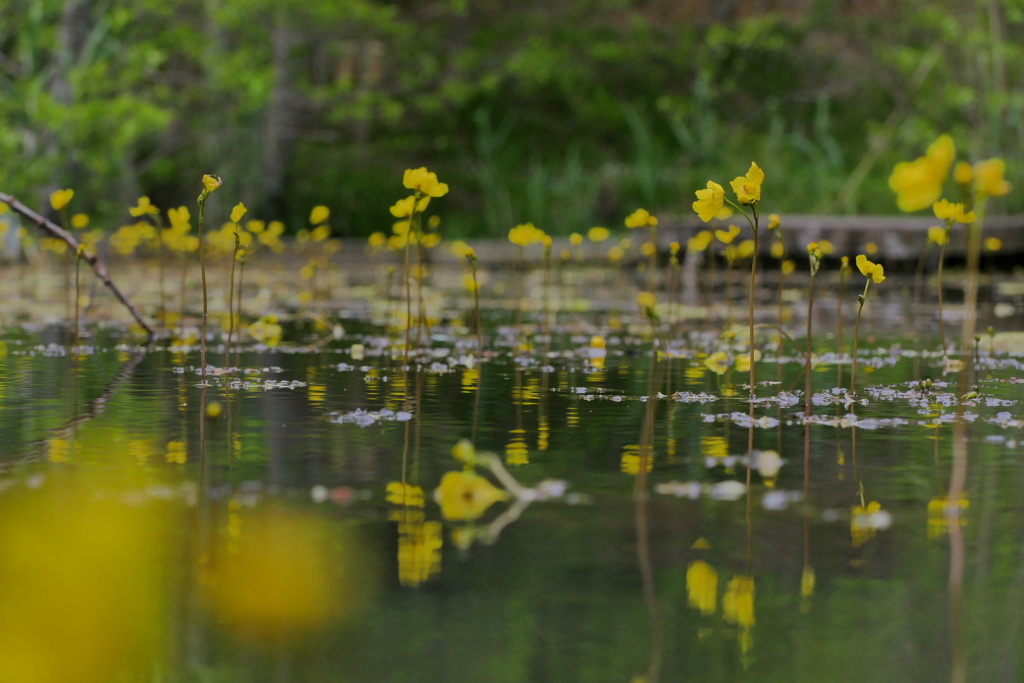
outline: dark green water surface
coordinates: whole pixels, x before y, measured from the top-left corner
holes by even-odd
[[[956,372],[944,377],[935,342],[892,336],[877,322],[862,341],[857,406],[844,405],[835,358],[827,355],[812,373],[817,398],[805,450],[802,363],[790,346],[783,366],[766,330],[757,391],[753,443],[758,465],[747,483],[748,409],[745,372],[713,373],[703,363],[708,353],[725,349],[731,362],[746,344],[729,347],[715,334],[678,334],[655,360],[639,328],[560,329],[551,342],[536,328],[519,341],[514,329],[492,328],[483,370],[471,358],[476,337],[450,326],[435,325],[422,365],[403,374],[399,332],[389,360],[380,328],[346,319],[344,335],[322,342],[310,325],[289,325],[280,348],[244,347],[241,373],[212,377],[204,401],[221,405],[221,416],[202,421],[198,353],[162,342],[146,351],[118,332],[97,331],[77,358],[65,354],[59,329],[8,332],[0,359],[0,503],[7,554],[59,564],[53,582],[72,581],[61,594],[92,652],[145,619],[145,656],[131,664],[85,661],[81,680],[498,682],[635,681],[942,681],[967,671],[967,681],[1021,681],[1024,605],[1024,417],[1020,405],[1024,356],[980,346],[977,395],[961,400]],[[88,607],[77,606],[76,593],[107,590],[74,565],[95,561],[32,520],[54,513],[57,528],[78,528],[79,508],[114,500],[116,509],[161,520],[145,534],[160,577],[146,595],[157,605],[141,616],[116,611],[90,635]],[[474,520],[446,520],[433,495],[445,473],[463,469],[450,451],[475,430],[476,449],[495,453],[523,487],[548,486],[545,500],[499,500]],[[955,473],[954,430],[959,402],[965,425],[964,497],[959,524],[942,507]],[[316,526],[311,549],[298,536],[262,542],[258,531],[280,517]],[[249,612],[218,607],[218,591],[238,589],[243,603],[310,601],[311,606]],[[44,602],[28,616],[10,607],[3,617],[44,633],[47,618],[61,623],[63,608]],[[20,674],[12,663],[4,680],[76,680],[30,662]],[[328,574],[277,566],[261,550],[303,563],[327,559]],[[388,500],[388,484],[404,482],[423,491],[422,507],[410,498]],[[608,342],[604,369],[588,361],[595,330]],[[132,547],[100,544],[94,552],[134,558]],[[218,568],[232,555],[245,558],[242,575]],[[648,442],[651,470],[637,481]],[[209,361],[223,366],[223,351],[212,346]],[[33,551],[13,528],[29,528]],[[835,343],[822,334],[823,354]]]

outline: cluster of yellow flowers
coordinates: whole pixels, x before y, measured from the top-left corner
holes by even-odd
[[[535,226],[532,222],[527,222],[516,226],[509,231],[508,238],[510,242],[524,248],[532,244],[544,242],[547,236],[545,232]]]
[[[943,134],[928,147],[925,155],[911,161],[898,163],[889,178],[889,187],[896,195],[898,208],[907,213],[931,207],[940,197],[956,156],[956,149],[951,135]],[[1008,194],[1013,187],[1005,178],[1005,163],[1002,159],[994,158],[978,162],[973,165],[965,161],[958,162],[953,172],[955,182],[978,198],[996,197]]]
[[[761,200],[761,189],[764,179],[764,172],[753,161],[746,175],[736,177],[730,184],[741,205],[752,206]],[[708,181],[706,189],[696,191],[697,200],[691,205],[703,222],[708,222],[719,214],[727,201],[724,188],[719,184],[713,181]]]

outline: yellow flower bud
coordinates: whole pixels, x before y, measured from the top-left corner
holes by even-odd
[[[245,214],[247,210],[243,203],[239,202],[232,210],[231,215],[231,221],[237,224]]]

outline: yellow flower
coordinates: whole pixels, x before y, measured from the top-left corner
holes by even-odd
[[[974,175],[972,167],[969,162],[961,160],[962,161],[957,162],[954,168],[954,179],[956,183],[967,188],[972,184]]]
[[[130,215],[134,217],[140,217],[149,214],[159,214],[159,209],[152,204],[148,196],[143,196],[139,198],[136,206],[129,208]]]
[[[705,359],[704,364],[708,369],[717,374],[723,374],[729,369],[729,359],[727,354],[721,350],[712,354]]]
[[[647,257],[653,257],[657,252],[657,246],[652,242],[645,242],[641,245],[640,250],[641,254]]]
[[[782,259],[785,255],[785,249],[784,244],[780,241],[775,241],[771,246],[770,252],[772,257],[778,259]]]
[[[50,201],[52,208],[57,211],[60,211],[67,207],[74,195],[74,190],[70,189],[61,189],[51,193]]]
[[[288,633],[304,634],[347,611],[356,592],[355,577],[339,569],[352,560],[350,556],[341,555],[348,546],[316,519],[275,509],[272,513],[239,514],[236,509],[235,537],[227,552],[218,552],[209,579],[203,583],[216,616],[242,635],[257,639],[274,634],[275,638]],[[366,587],[360,582],[359,591]]]
[[[443,196],[448,193],[449,189],[447,184],[438,182],[436,174],[428,171],[425,167],[415,169],[409,169],[405,171],[403,178],[403,184],[407,189],[411,189],[421,193],[426,196],[438,198]]]
[[[423,212],[430,200],[430,196],[424,196],[417,203],[415,195],[411,195],[403,199],[397,201],[390,209],[392,215],[399,218],[409,218],[415,213]]]
[[[690,607],[698,608],[704,616],[713,614],[716,610],[717,604],[717,594],[718,576],[716,570],[709,564],[702,560],[697,560],[690,563],[687,571],[686,578],[688,601]]]
[[[607,256],[608,260],[612,262],[617,262],[624,258],[625,254],[624,250],[619,246],[614,246],[609,249]]]
[[[223,183],[222,179],[215,175],[207,174],[202,177],[202,182],[207,192],[212,192],[219,188]]]
[[[796,262],[791,260],[787,260],[782,263],[781,269],[784,275],[788,275],[794,272],[796,268]]]
[[[890,189],[897,195],[897,204],[900,211],[909,212],[923,209],[931,205],[940,197],[943,185],[955,157],[955,148],[952,138],[945,133],[929,146],[926,155],[909,162],[901,162],[896,165],[888,181]]]
[[[708,230],[703,230],[687,240],[687,250],[694,252],[703,252],[708,248],[714,239],[714,234]]]
[[[874,255],[878,253],[878,246],[873,242],[868,242],[865,246],[866,253],[870,255]]]
[[[947,244],[949,241],[949,236],[947,231],[944,227],[938,226],[933,226],[928,228],[928,241],[940,246]]]
[[[993,237],[987,237],[984,241],[984,246],[987,250],[992,251],[996,251],[1000,250],[1002,246],[1002,242],[999,238]]]
[[[245,214],[247,210],[243,203],[239,202],[232,210],[230,217],[232,222],[237,224]]]
[[[969,224],[974,223],[977,217],[974,211],[967,211],[965,206],[962,204],[957,204],[954,219],[957,222],[964,224]]]
[[[834,245],[830,241],[826,239],[821,239],[818,244],[821,250],[822,254],[827,255],[834,253],[835,249]]]
[[[856,257],[856,264],[863,276],[872,278],[875,283],[879,283],[883,282],[885,278],[884,273],[884,269],[882,265],[871,262],[865,255],[861,254]]]
[[[604,241],[610,237],[610,232],[607,228],[601,227],[593,227],[588,230],[587,236],[590,241],[597,243]]]
[[[724,244],[731,244],[736,237],[740,234],[740,228],[735,225],[729,225],[727,231],[719,230],[715,229],[714,233],[715,237]]]
[[[71,218],[71,227],[78,229],[83,229],[89,225],[89,216],[84,213],[76,213]]]
[[[312,208],[309,221],[312,225],[317,225],[328,220],[330,213],[328,207],[322,205],[318,205]]]
[[[933,211],[936,217],[942,220],[953,220],[956,214],[956,207],[957,205],[950,202],[946,199],[940,199],[933,204]]]
[[[744,240],[737,245],[737,255],[742,259],[753,257],[755,244],[753,240],[750,240]]]
[[[706,189],[696,191],[697,200],[692,203],[692,207],[702,221],[706,223],[716,216],[723,207],[725,199],[725,192],[722,186],[712,181],[708,181]]]
[[[739,176],[730,182],[733,189],[742,205],[751,205],[761,200],[761,186],[765,177],[763,171],[758,167],[756,163],[752,162],[750,168],[745,176]]]
[[[538,228],[532,223],[526,223],[515,226],[509,233],[508,238],[512,243],[522,247],[526,247],[533,243],[542,242],[546,236],[544,232]]]
[[[1004,179],[1005,167],[1005,162],[999,157],[975,163],[973,170],[975,176],[976,188],[979,194],[990,197],[1003,196],[1011,191],[1013,185]]]
[[[656,296],[650,292],[641,292],[636,296],[637,303],[641,310],[646,313],[654,311],[657,303]]]
[[[676,241],[671,241],[669,247],[670,245],[670,254],[674,256],[678,254],[681,248],[680,243]]]
[[[439,486],[434,492],[434,500],[441,508],[441,514],[447,521],[472,521],[482,516],[490,506],[509,497],[508,493],[494,486],[486,479],[472,472],[455,471],[444,474]]]
[[[768,230],[774,230],[778,229],[781,225],[781,220],[778,214],[770,214],[769,219]]]
[[[658,219],[649,213],[646,209],[639,208],[625,219],[625,225],[630,228],[654,227],[658,225]]]
[[[424,494],[422,488],[398,481],[388,483],[386,490],[386,496],[388,503],[395,505],[403,505],[417,507],[424,507]]]

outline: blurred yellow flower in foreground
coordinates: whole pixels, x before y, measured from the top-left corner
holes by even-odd
[[[697,560],[690,563],[686,576],[688,603],[690,607],[698,608],[704,616],[713,614],[717,607],[717,597],[718,575],[715,569],[709,564],[702,560]]]
[[[128,508],[114,503],[94,500],[91,495],[63,487],[59,496],[46,491],[6,496],[0,509],[0,664],[0,680],[24,683],[102,682],[130,678],[129,672],[135,668],[141,677],[154,656],[165,614],[160,595],[166,583],[162,575],[160,554],[166,531],[162,520],[145,507]]]
[[[442,516],[448,521],[470,521],[480,518],[492,504],[508,499],[509,494],[490,483],[487,479],[472,472],[453,471],[445,474],[434,494],[434,499],[441,509]]]
[[[340,544],[317,519],[278,509],[237,516],[227,551],[219,554],[205,583],[213,610],[238,636],[251,637],[299,635],[346,613],[355,606],[355,569],[347,564],[355,555],[354,550]],[[361,576],[358,594],[364,596],[367,587]]]
[[[943,133],[927,150],[926,155],[909,162],[901,162],[896,165],[888,181],[889,187],[897,196],[897,205],[900,210],[906,212],[916,211],[929,207],[940,197],[943,185],[955,158],[955,147],[952,137]]]

